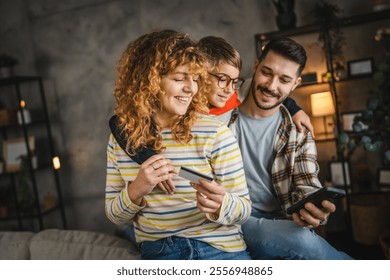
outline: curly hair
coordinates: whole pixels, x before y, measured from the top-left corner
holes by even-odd
[[[185,115],[179,116],[172,128],[173,139],[181,143],[188,143],[192,138],[191,129],[195,122],[198,113],[208,114],[206,91],[209,87],[206,69],[206,59],[204,55],[197,47],[197,43],[187,35],[173,30],[162,30],[145,34],[129,44],[119,60],[117,68],[118,74],[113,95],[116,100],[115,114],[118,116],[120,129],[127,139],[126,149],[134,155],[139,149],[150,147],[159,153],[165,149],[162,144],[161,128],[155,118],[156,112],[161,110],[161,102],[159,97],[164,93],[160,85],[161,79],[166,75],[174,71],[177,67],[185,64],[189,66],[191,74],[200,76],[198,82],[199,87],[198,92],[194,95]]]

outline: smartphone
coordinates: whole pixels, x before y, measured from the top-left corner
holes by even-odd
[[[198,179],[203,179],[209,182],[213,181],[213,178],[209,176],[196,171],[186,167],[182,166],[180,169],[179,174],[177,174],[181,177],[193,182],[197,183],[200,180]]]
[[[345,190],[337,188],[331,187],[325,187],[309,195],[303,199],[294,204],[287,209],[287,213],[290,214],[297,212],[299,212],[300,209],[304,208],[305,203],[310,202],[316,205],[317,207],[322,208],[321,202],[324,200],[328,200],[332,202],[337,199],[341,198],[346,195],[345,194]]]

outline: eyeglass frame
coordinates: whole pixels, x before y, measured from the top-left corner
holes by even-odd
[[[231,83],[234,90],[237,90],[241,88],[245,81],[245,79],[238,77],[234,79],[233,79],[229,76],[225,74],[222,74],[222,73],[218,75],[210,72],[207,73],[216,78],[217,78],[218,83],[218,87],[222,89],[226,89],[229,85]],[[227,78],[226,85],[227,86],[221,86],[220,84],[223,78]],[[240,83],[238,87],[237,84],[237,83]]]

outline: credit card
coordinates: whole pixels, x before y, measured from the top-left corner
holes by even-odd
[[[179,174],[179,176],[188,180],[195,183],[199,182],[199,179],[203,179],[209,182],[213,181],[213,178],[209,176],[196,171],[186,167],[182,166],[180,169],[178,176]]]

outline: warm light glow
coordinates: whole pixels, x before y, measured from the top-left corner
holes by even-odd
[[[23,108],[27,105],[26,104],[24,100],[21,100],[20,103],[20,107]]]
[[[316,93],[311,95],[311,106],[312,116],[317,117],[323,116],[327,116],[335,114],[335,109],[333,100],[331,92],[327,91],[327,92]]]
[[[53,168],[56,170],[60,169],[60,160],[58,156],[54,157],[53,157],[52,161],[53,165]]]

